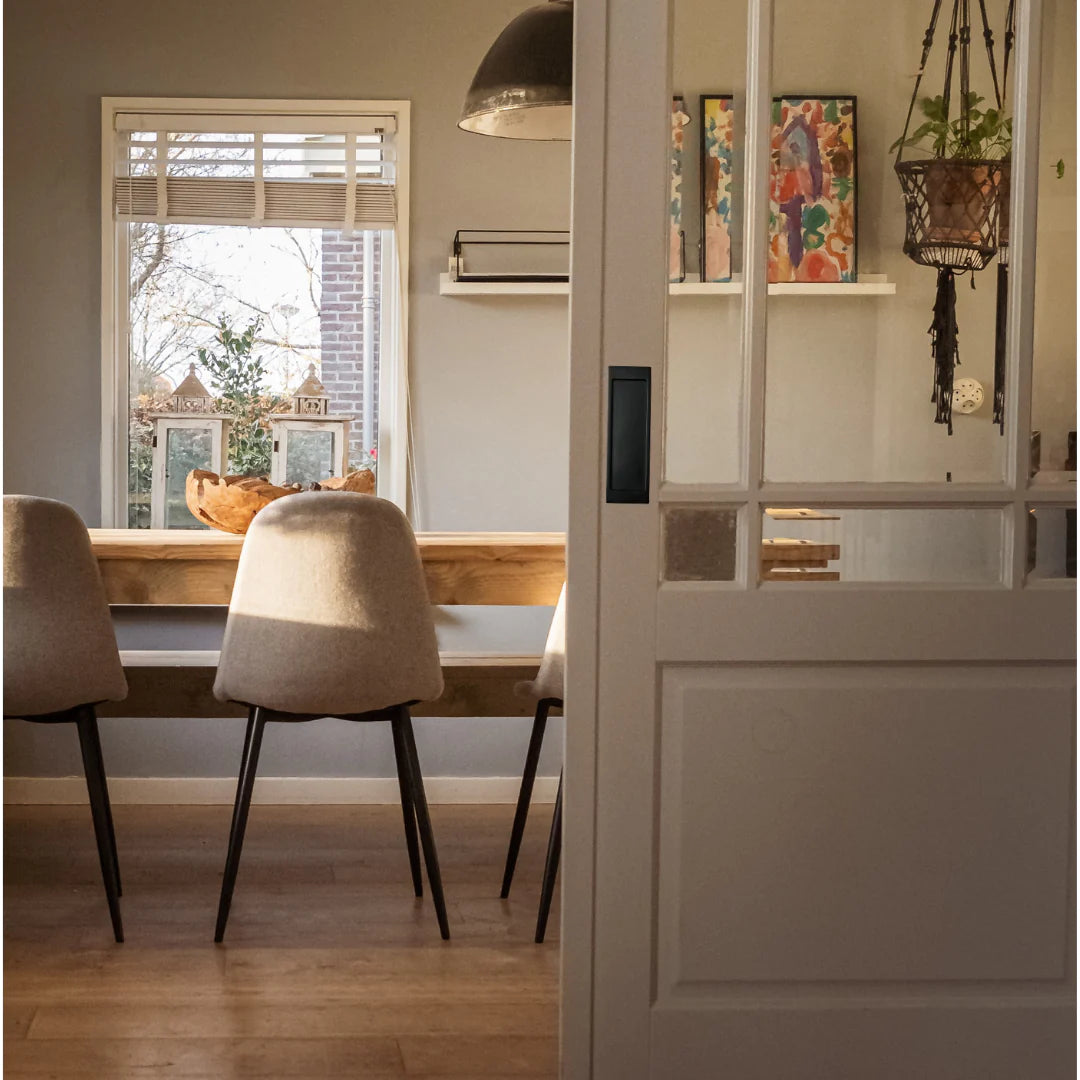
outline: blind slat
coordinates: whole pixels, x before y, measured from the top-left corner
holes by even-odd
[[[155,177],[118,178],[114,182],[114,204],[117,220],[196,224],[205,222],[254,224],[256,214],[256,185],[254,179],[234,178],[171,177],[166,180],[167,214],[158,213],[158,185]],[[267,179],[263,179],[264,201],[263,225],[320,228],[343,228],[346,221],[346,184],[341,181],[308,181]],[[396,220],[396,193],[392,183],[360,181],[356,183],[354,228],[392,228]]]
[[[283,226],[345,229],[392,228],[396,222],[396,194],[394,180],[393,117],[340,117],[167,113],[117,113],[117,158],[113,186],[115,220],[187,223],[224,223],[254,226]],[[264,139],[264,132],[278,138]]]
[[[153,131],[166,126],[169,132],[218,133],[241,133],[284,134],[339,135],[347,133],[367,135],[383,132],[390,134],[396,133],[396,119],[393,115],[340,116],[328,115],[214,114],[161,112],[157,113],[115,113],[114,129],[118,132]]]

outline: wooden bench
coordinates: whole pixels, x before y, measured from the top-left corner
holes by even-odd
[[[121,655],[130,690],[126,701],[105,703],[98,707],[99,716],[153,718],[164,717],[209,718],[243,716],[247,711],[238,705],[218,703],[212,692],[218,657],[217,651],[122,650]],[[532,716],[536,703],[513,693],[516,682],[534,679],[541,659],[540,655],[443,652],[441,656],[446,690],[438,701],[419,704],[412,709],[413,716],[462,717],[487,716]]]

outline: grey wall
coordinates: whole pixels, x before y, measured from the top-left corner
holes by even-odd
[[[160,0],[16,0],[5,7],[6,199],[4,490],[56,497],[73,505],[91,526],[99,522],[100,348],[100,97],[112,95],[311,98],[403,98],[413,102],[410,316],[411,389],[420,529],[445,530],[562,530],[566,526],[567,362],[566,303],[554,297],[480,302],[439,297],[438,282],[455,228],[566,228],[569,214],[569,147],[482,138],[455,128],[461,101],[484,50],[522,5],[518,0],[409,0],[405,3],[325,0],[191,0],[180,6]],[[180,721],[106,722],[102,736],[115,775],[226,775],[235,770],[242,735],[233,723]],[[511,775],[521,767],[528,724],[491,720],[417,723],[425,770],[434,775]],[[541,651],[550,611],[458,609],[440,615],[440,635],[447,647]],[[282,738],[280,754],[269,745],[266,772],[292,775],[393,774],[387,753],[341,755],[341,731],[326,724]],[[11,723],[5,733],[7,775],[77,772],[77,757],[67,733]],[[121,631],[138,648],[167,638],[190,648],[219,632],[211,613],[169,628],[162,614]],[[542,772],[558,770],[559,726],[552,726]]]

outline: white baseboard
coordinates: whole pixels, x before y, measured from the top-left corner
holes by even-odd
[[[252,802],[259,804],[399,804],[400,798],[397,777],[364,778],[310,777],[261,777],[256,780]],[[236,792],[236,777],[193,778],[115,777],[108,780],[111,801],[115,804],[232,805]],[[425,777],[424,786],[430,804],[489,804],[516,803],[521,777]],[[87,803],[87,788],[83,776],[61,777],[8,777],[4,779],[4,803],[9,804],[74,804]],[[554,803],[558,777],[536,777],[532,803]]]

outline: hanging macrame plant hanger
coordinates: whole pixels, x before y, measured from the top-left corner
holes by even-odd
[[[1010,162],[1007,158],[1003,163],[1003,174],[999,189],[997,275],[996,302],[993,420],[998,426],[1000,434],[1004,436],[1005,406],[1005,375],[1009,264],[1009,235],[1011,180]],[[1006,102],[1010,59],[1015,38],[1015,0],[1009,0],[1007,11],[1002,70],[1001,99]]]
[[[973,156],[978,140],[973,138],[971,120],[970,58],[971,40],[970,0],[953,0],[946,56],[941,115],[945,130],[954,132],[959,152],[947,157],[947,138],[937,140],[932,158],[902,160],[910,126],[944,0],[935,0],[922,48],[922,56],[894,165],[905,199],[906,227],[903,250],[915,263],[937,269],[937,292],[930,332],[935,373],[931,400],[936,406],[935,422],[946,425],[951,436],[954,368],[959,362],[955,275],[982,270],[997,253],[1001,187],[1007,187],[1005,161]],[[1001,97],[994,55],[994,46],[984,0],[978,0],[996,105],[1001,110]],[[959,107],[955,125],[950,124],[954,78],[958,85]]]

